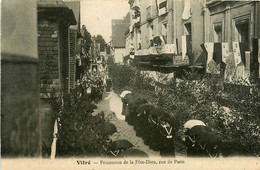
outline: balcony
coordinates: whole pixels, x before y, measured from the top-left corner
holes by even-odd
[[[183,57],[182,55],[177,53],[177,49],[175,44],[165,44],[163,45],[159,45],[150,47],[147,49],[137,50],[135,54],[135,56],[141,60],[141,61],[144,60],[149,61],[149,63],[153,65],[157,65],[159,62],[160,64],[158,65],[171,67],[176,67],[189,66],[189,58],[186,54],[184,58]]]

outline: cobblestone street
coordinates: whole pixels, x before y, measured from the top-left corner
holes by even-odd
[[[112,135],[111,138],[113,141],[123,139],[125,139],[131,142],[135,147],[135,148],[143,151],[147,153],[149,157],[159,157],[160,153],[149,148],[149,146],[145,145],[143,140],[141,137],[137,137],[133,126],[129,125],[128,124],[128,123],[124,121],[124,117],[121,113],[122,109],[122,105],[121,100],[119,96],[113,92],[109,92],[109,93],[105,92],[103,96],[103,100],[102,101],[98,103],[98,109],[94,112],[99,114],[102,110],[103,111],[105,115],[106,120],[107,119],[117,127],[118,132]],[[180,153],[176,152],[176,157],[180,157],[186,156],[182,153]]]

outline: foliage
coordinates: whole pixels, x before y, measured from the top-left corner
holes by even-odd
[[[167,85],[163,86],[160,91],[155,92],[153,86],[150,84],[156,84],[153,80],[148,78],[147,76],[141,75],[139,71],[134,68],[128,66],[110,65],[109,70],[110,76],[112,77],[114,88],[118,93],[122,92],[124,90],[131,90],[135,95],[139,95],[145,98],[153,104],[163,107],[167,113],[169,113],[174,122],[175,129],[180,129],[185,122],[190,119],[199,119],[203,121],[217,133],[219,134],[224,142],[230,142],[234,141],[239,143],[246,148],[249,152],[259,156],[260,152],[260,119],[259,115],[260,111],[260,90],[258,86],[247,87],[239,85],[230,85],[230,89],[223,81],[223,77],[220,75],[210,75],[208,74],[202,75],[195,72],[187,72],[185,77],[177,83],[173,81]]]
[[[83,40],[87,43],[84,43],[86,51],[89,51],[91,46],[92,40],[91,39],[91,35],[86,28],[85,24],[84,26],[83,24],[81,31],[81,33],[83,37]]]
[[[92,104],[87,96],[78,95],[80,94],[78,87],[72,90],[70,95],[65,96],[59,100],[52,100],[52,108],[55,114],[58,121],[58,130],[57,151],[57,155],[61,157],[73,156],[77,157],[82,156],[105,156],[106,152],[104,148],[107,144],[108,136],[104,132],[104,124],[105,120],[101,117],[92,115],[93,110],[96,109],[96,105]]]
[[[107,46],[107,45],[104,39],[101,35],[96,35],[98,36],[93,36],[93,40],[94,39],[96,43],[100,43],[100,51],[105,51],[105,50]]]

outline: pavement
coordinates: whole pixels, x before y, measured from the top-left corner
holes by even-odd
[[[145,145],[143,140],[141,137],[137,137],[134,128],[126,122],[125,121],[125,116],[121,114],[122,110],[122,103],[121,99],[117,94],[112,91],[113,92],[104,92],[103,96],[103,100],[98,103],[98,109],[94,112],[99,112],[103,111],[105,116],[105,119],[108,120],[116,126],[118,132],[114,134],[110,137],[113,141],[123,139],[130,141],[135,147],[137,149],[144,151],[150,157],[160,157],[160,153],[149,148],[149,146]],[[186,157],[186,153],[184,151],[183,144],[179,143],[181,142],[176,141],[176,146],[175,157]]]
[[[150,157],[160,157],[160,153],[158,151],[154,151],[149,148],[149,146],[145,145],[143,140],[141,137],[137,137],[134,129],[133,126],[128,125],[128,123],[124,121],[126,116],[122,115],[121,116],[122,108],[122,103],[121,99],[117,94],[112,91],[113,92],[105,92],[103,96],[103,100],[98,103],[98,109],[94,112],[99,112],[103,111],[105,115],[105,118],[115,125],[117,129],[118,132],[114,134],[110,137],[113,141],[123,139],[130,141],[135,147],[135,148],[143,151]]]

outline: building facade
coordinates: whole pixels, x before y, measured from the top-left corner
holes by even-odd
[[[73,74],[71,77],[70,69],[73,73],[75,64],[74,60],[75,56],[76,35],[76,31],[70,29],[70,25],[75,25],[77,22],[74,15],[73,11],[67,7],[67,5],[62,1],[38,1],[38,53],[40,61],[40,94],[41,98],[48,98],[57,96],[60,91],[68,95],[70,89],[71,81],[73,81]]]
[[[203,5],[203,1],[198,1],[194,2],[190,1],[158,0],[148,0],[146,1],[134,0],[129,1],[131,17],[131,24],[129,28],[131,34],[135,54],[138,64],[144,64],[148,66],[153,65],[158,65],[158,67],[167,65],[168,70],[175,70],[179,67],[194,65],[203,65],[205,57],[199,44],[203,43],[203,32],[195,34],[195,30],[199,30],[203,29],[203,17],[199,11],[201,11]],[[195,39],[197,41],[191,41]]]
[[[122,64],[126,55],[126,41],[125,32],[128,28],[130,24],[130,13],[128,13],[125,17],[124,19],[116,19],[112,20],[112,36],[111,45],[114,57],[114,59],[115,63]]]
[[[130,10],[130,25],[128,31],[126,31],[126,49],[133,49],[134,53],[134,63],[142,69],[149,70],[156,70],[162,72],[173,72],[177,75],[185,69],[193,68],[198,69],[203,73],[220,74],[227,74],[225,69],[228,62],[236,62],[231,72],[238,77],[244,78],[253,72],[259,77],[258,45],[259,33],[259,1],[231,1],[199,0],[195,1],[189,0],[129,0]],[[126,50],[127,54],[130,55],[131,50]]]
[[[229,70],[230,74],[243,79],[247,79],[251,76],[255,76],[259,77],[259,63],[258,59],[259,35],[260,6],[259,1],[218,1],[206,0],[205,17],[205,42],[212,42],[215,44],[221,43],[220,44],[226,43],[227,55],[222,57],[222,61],[231,69]],[[234,67],[230,67],[233,63]]]

